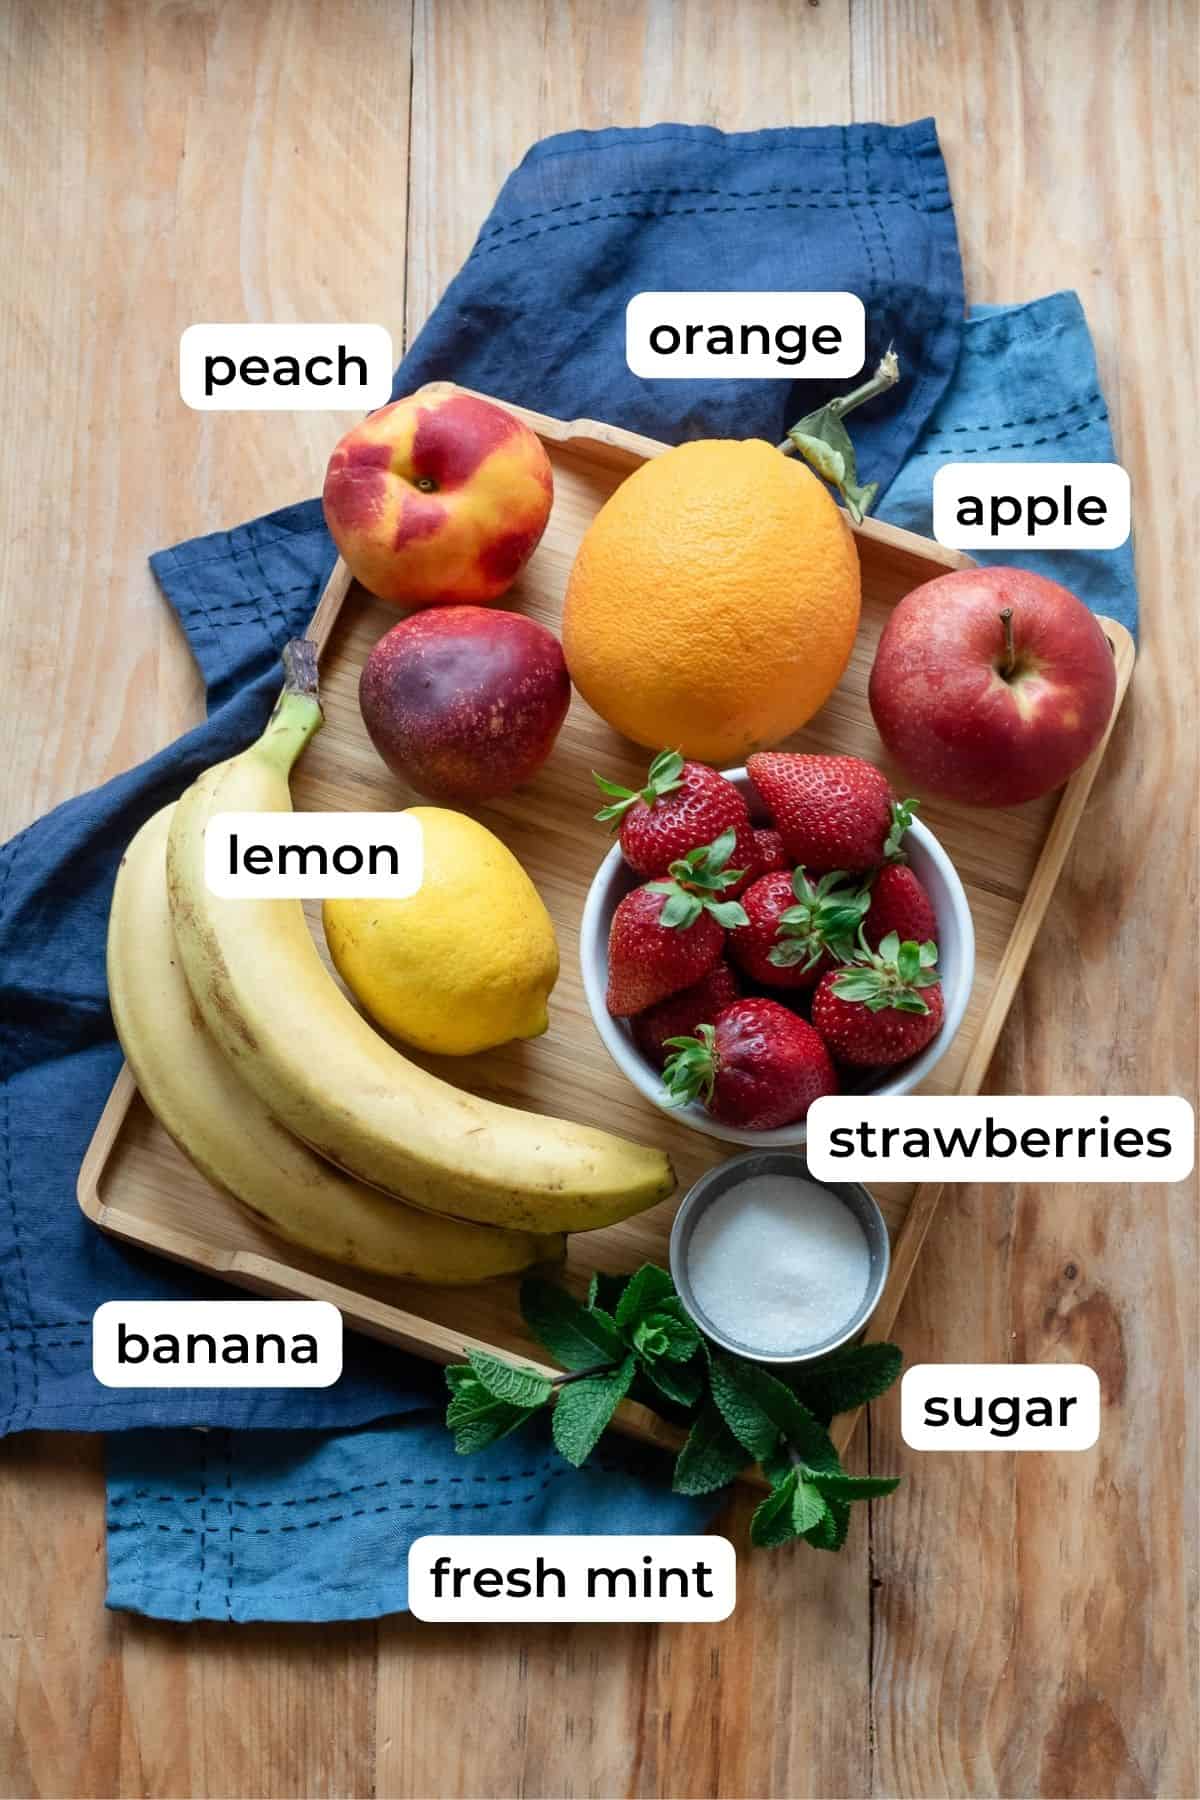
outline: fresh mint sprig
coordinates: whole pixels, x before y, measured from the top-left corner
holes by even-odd
[[[772,1486],[751,1520],[751,1542],[770,1548],[800,1536],[816,1548],[838,1550],[845,1541],[853,1503],[884,1496],[897,1486],[897,1478],[848,1475],[827,1431],[832,1416],[879,1397],[900,1374],[901,1352],[892,1344],[846,1346],[788,1383],[757,1364],[721,1351],[704,1340],[680,1302],[669,1272],[648,1263],[629,1276],[594,1273],[584,1302],[559,1285],[532,1277],[521,1285],[521,1310],[529,1330],[565,1370],[552,1377],[478,1350],[445,1372],[451,1396],[445,1420],[462,1455],[483,1450],[553,1404],[552,1435],[557,1450],[576,1467],[587,1461],[624,1397],[639,1398],[691,1426],[674,1468],[673,1491],[695,1495],[717,1492],[757,1461]]]

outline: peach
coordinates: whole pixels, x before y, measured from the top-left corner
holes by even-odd
[[[329,460],[322,497],[326,521],[341,555],[355,577],[378,598],[409,607],[456,603],[489,604],[508,589],[538,544],[550,513],[554,487],[548,457],[537,435],[507,409],[442,383],[432,384],[369,415],[342,438]]]

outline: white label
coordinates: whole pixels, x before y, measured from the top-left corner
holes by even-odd
[[[408,813],[287,813],[227,812],[214,815],[205,832],[205,878],[210,891],[222,898],[408,898],[419,891],[423,878],[423,834],[419,820]]]
[[[93,1372],[98,1382],[113,1388],[292,1388],[329,1387],[341,1377],[343,1324],[341,1312],[327,1301],[113,1301],[102,1304],[93,1315]]]
[[[409,1552],[409,1604],[414,1616],[426,1621],[721,1621],[732,1614],[736,1600],[736,1556],[729,1539],[708,1535],[512,1536],[428,1535],[415,1540]]]
[[[901,1381],[901,1435],[907,1446],[917,1450],[978,1451],[1087,1450],[1097,1442],[1100,1426],[1100,1385],[1095,1371],[1085,1364],[922,1364],[906,1370]]]
[[[626,312],[626,361],[631,372],[642,379],[778,379],[802,372],[809,377],[847,378],[860,372],[865,358],[865,309],[859,296],[846,292],[643,292],[630,299]]]
[[[933,535],[939,543],[952,548],[1114,549],[1124,544],[1130,533],[1130,481],[1127,472],[1116,463],[978,463],[948,462],[935,471],[933,483]]]
[[[1177,1182],[1187,1179],[1194,1167],[1195,1121],[1191,1103],[1179,1096],[924,1096],[882,1097],[843,1095],[818,1098],[807,1118],[806,1156],[811,1173],[822,1182],[935,1180],[985,1182]]]
[[[255,323],[205,323],[188,326],[180,338],[180,394],[186,405],[197,410],[299,410],[374,409],[390,401],[393,369],[392,341],[388,329],[378,324]]]

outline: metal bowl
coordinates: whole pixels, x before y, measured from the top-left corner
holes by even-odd
[[[707,1171],[687,1192],[677,1210],[670,1238],[669,1263],[675,1286],[683,1305],[701,1332],[714,1343],[749,1360],[771,1365],[793,1365],[814,1361],[852,1340],[862,1331],[877,1306],[887,1280],[890,1263],[890,1241],[887,1226],[879,1206],[864,1185],[851,1182],[817,1182],[810,1173],[803,1151],[779,1148],[752,1151],[737,1155]],[[866,1235],[870,1257],[868,1287],[860,1306],[844,1326],[820,1342],[785,1352],[763,1352],[748,1342],[731,1337],[714,1325],[697,1301],[688,1275],[688,1252],[693,1231],[703,1211],[714,1199],[751,1177],[766,1174],[781,1174],[812,1181],[837,1197],[854,1213]]]

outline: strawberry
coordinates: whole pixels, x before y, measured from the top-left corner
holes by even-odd
[[[779,831],[769,828],[755,828],[753,832],[756,868],[759,875],[791,870]]]
[[[769,752],[751,755],[746,766],[751,780],[771,813],[791,863],[822,870],[840,869],[853,873],[867,872],[897,853],[901,839],[911,823],[915,802],[898,803],[883,773],[859,757]]]
[[[701,1022],[714,1017],[742,994],[742,985],[735,971],[727,962],[722,961],[698,982],[692,986],[668,997],[632,1019],[632,1033],[638,1048],[660,1070],[670,1055],[666,1042],[671,1038],[694,1034]]]
[[[799,990],[814,987],[825,970],[850,958],[854,948],[854,936],[870,902],[866,890],[847,885],[840,871],[823,876],[814,886],[802,868],[790,875],[782,872],[760,876],[745,893],[742,902],[750,923],[730,937],[730,953],[739,968],[753,980],[768,986]]]
[[[623,897],[614,914],[609,935],[609,974],[606,1004],[613,1017],[629,1017],[702,979],[722,957],[726,931],[746,925],[746,914],[739,902],[721,897],[742,872],[726,869],[737,836],[731,827],[710,845],[699,846],[671,864],[669,878],[646,884]]]
[[[594,815],[600,822],[619,822],[620,842],[625,861],[644,881],[666,875],[672,863],[700,845],[708,844],[730,828],[736,833],[731,862],[745,876],[740,884],[730,884],[731,897],[752,879],[756,868],[753,832],[748,809],[740,791],[709,765],[686,760],[676,751],[662,751],[650,764],[645,788],[631,791],[593,772],[593,778],[610,801]]]
[[[813,996],[812,1021],[834,1057],[855,1067],[886,1068],[909,1060],[935,1037],[943,1021],[943,992],[936,972],[937,952],[935,943],[902,942],[894,932],[885,937],[877,951],[861,950],[854,965],[823,975]]]
[[[695,1034],[670,1040],[675,1053],[664,1067],[664,1083],[671,1104],[682,1105],[699,1098],[715,1119],[743,1129],[772,1129],[802,1121],[815,1098],[838,1092],[838,1079],[828,1052],[816,1030],[782,1004],[769,998],[739,999],[719,1013],[713,1023],[701,1023]]]
[[[863,935],[872,949],[877,949],[884,938],[894,931],[900,940],[921,943],[936,939],[938,929],[936,912],[925,888],[910,868],[900,863],[890,863],[878,873],[871,888],[869,908],[862,922]]]

